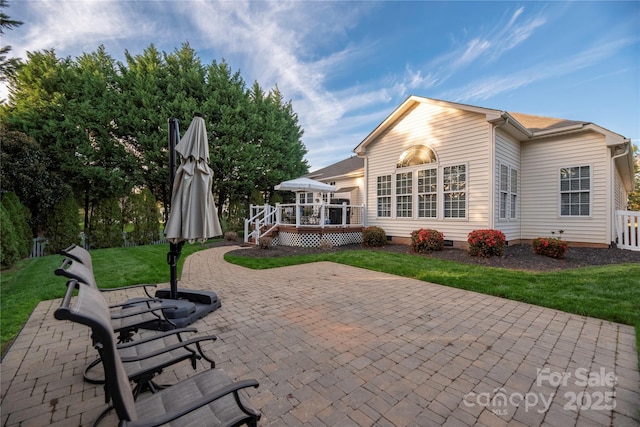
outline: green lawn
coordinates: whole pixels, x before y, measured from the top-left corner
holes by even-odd
[[[61,265],[63,258],[60,254],[37,258],[22,260],[12,270],[4,270],[0,275],[0,334],[3,353],[11,341],[18,333],[34,308],[40,301],[64,297],[66,278],[54,275],[54,270]],[[169,267],[167,263],[168,244],[122,248],[115,248],[92,250],[91,252],[96,280],[100,287],[109,288],[144,283],[169,283]],[[197,243],[192,245],[185,243],[178,265],[178,274],[180,274],[184,259],[190,254],[208,247]]]
[[[416,279],[519,301],[572,313],[635,326],[637,347],[640,351],[640,264],[622,264],[538,273],[479,266],[416,255],[367,250],[355,250],[313,255],[303,255],[279,258],[255,258],[225,255],[227,261],[250,268],[261,269],[319,261],[331,261],[348,265]]]

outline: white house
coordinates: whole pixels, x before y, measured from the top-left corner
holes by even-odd
[[[465,246],[469,231],[489,228],[502,230],[511,244],[527,241],[563,230],[562,238],[573,244],[606,247],[616,240],[616,210],[625,209],[628,195],[634,187],[634,159],[630,140],[593,123],[527,115],[415,96],[410,96],[366,137],[354,150],[358,158],[365,160],[362,169],[355,168],[348,173],[331,172],[333,165],[308,176],[344,189],[352,203],[365,204],[365,226],[380,226],[395,241],[408,242],[411,232],[420,228],[432,228],[444,233],[446,241],[455,246]]]

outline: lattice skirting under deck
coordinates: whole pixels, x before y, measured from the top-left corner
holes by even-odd
[[[300,247],[320,247],[321,243],[328,240],[332,246],[341,246],[351,244],[362,243],[362,235],[361,231],[334,233],[329,232],[320,234],[321,233],[293,233],[280,231],[273,241],[273,245],[291,246]]]

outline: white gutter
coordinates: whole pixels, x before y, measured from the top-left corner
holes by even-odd
[[[628,139],[626,139],[623,143],[625,147],[625,151],[623,153],[616,155],[615,155],[611,158],[615,161],[618,158],[628,155],[628,154],[630,150],[630,140]]]
[[[540,137],[553,134],[558,135],[565,133],[583,129],[585,126],[584,122],[583,124],[578,124],[570,126],[555,129],[551,129],[542,131],[534,132],[532,133],[532,137]]]

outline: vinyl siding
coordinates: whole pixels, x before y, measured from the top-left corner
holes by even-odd
[[[627,210],[628,195],[629,196],[622,183],[623,181],[622,177],[621,177],[618,169],[616,167],[614,175],[614,183],[615,205],[615,210]]]
[[[364,203],[363,196],[364,189],[363,187],[364,177],[353,177],[337,180],[335,181],[336,189],[346,188],[351,187],[357,187],[357,188],[348,193],[336,193],[334,198],[349,198],[352,205],[361,205]]]
[[[521,210],[520,212],[522,171],[520,159],[521,155],[521,146],[519,141],[497,129],[496,132],[496,147],[494,177],[495,188],[494,203],[494,228],[502,231],[505,235],[508,241],[521,239],[520,226]],[[516,210],[516,219],[510,218],[510,212],[507,212],[507,219],[500,219],[500,166],[502,164],[517,170],[518,178]]]
[[[367,147],[367,166],[366,175],[368,192],[367,197],[367,225],[382,227],[389,236],[400,237],[409,237],[411,232],[420,228],[433,228],[444,233],[446,239],[457,241],[466,241],[467,235],[471,230],[488,227],[489,221],[489,203],[491,148],[491,127],[483,114],[467,112],[460,110],[421,103],[402,117],[375,141]],[[435,152],[438,159],[438,219],[416,218],[416,199],[414,194],[414,218],[395,218],[395,182],[396,164],[401,154],[410,147],[419,144],[428,146]],[[442,174],[443,168],[462,164],[467,165],[467,219],[443,219]],[[392,218],[377,218],[377,176],[392,175]]]
[[[610,238],[607,234],[607,213],[609,186],[608,176],[610,156],[603,135],[592,132],[572,136],[522,143],[521,204],[522,238],[527,239],[551,235],[551,231],[564,230],[562,238],[571,242],[599,243],[610,244]],[[561,167],[591,166],[591,215],[587,217],[564,217],[560,215],[560,183],[559,176]]]

